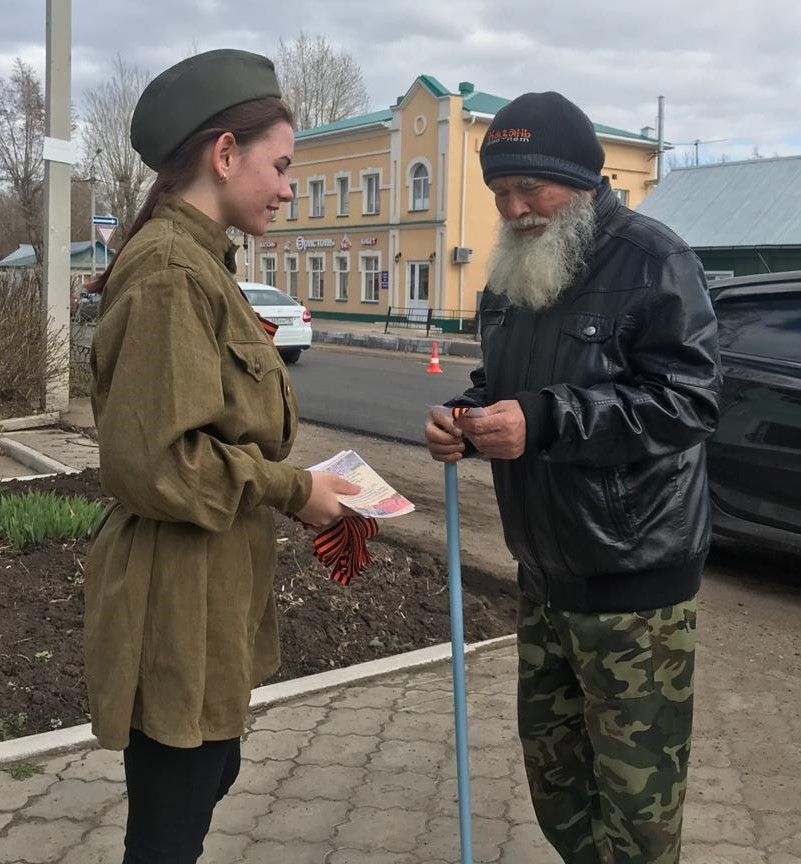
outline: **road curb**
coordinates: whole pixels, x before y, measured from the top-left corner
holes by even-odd
[[[257,688],[251,693],[250,710],[256,710],[282,703],[299,696],[315,694],[347,685],[379,678],[395,673],[421,668],[451,659],[451,643],[442,643],[435,646],[405,653]],[[54,756],[58,753],[97,746],[89,723],[77,726],[23,737],[0,743],[0,767],[24,760]],[[513,634],[465,646],[465,654],[468,655],[514,644],[517,636]]]
[[[383,335],[367,333],[356,333],[348,331],[329,331],[313,330],[313,343],[334,344],[360,348],[399,352],[428,354],[431,352],[432,342],[437,342],[440,355],[481,358],[481,351],[479,343],[459,340],[451,340],[434,337],[429,339],[406,337],[389,334]]]
[[[60,412],[47,412],[39,414],[5,419],[0,421],[0,434],[4,433],[22,431],[56,425],[60,419]]]
[[[55,460],[28,446],[5,436],[0,436],[0,453],[31,469],[39,475],[54,474],[67,474],[78,473],[77,469]],[[12,480],[21,478],[8,478]]]

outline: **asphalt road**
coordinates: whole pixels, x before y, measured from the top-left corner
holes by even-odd
[[[428,356],[374,351],[356,351],[316,345],[303,353],[299,362],[288,368],[295,384],[301,419],[336,427],[402,441],[420,443],[427,406],[437,404],[462,392],[469,384],[469,374],[477,361],[445,357],[440,360],[443,375],[427,375]]]

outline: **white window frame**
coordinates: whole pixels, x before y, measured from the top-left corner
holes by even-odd
[[[325,178],[321,176],[316,177],[310,177],[308,181],[309,205],[309,218],[324,218],[325,214]],[[315,198],[314,191],[318,187],[320,191],[319,200],[319,212],[315,212]]]
[[[364,303],[376,304],[380,302],[380,284],[382,268],[382,258],[380,249],[372,252],[359,253],[359,269],[361,276],[361,302]],[[375,298],[370,298],[367,296],[368,288],[368,278],[375,275]],[[376,268],[374,271],[366,269],[366,259],[376,259]]]
[[[613,188],[612,190],[615,195],[620,203],[624,206],[628,206],[629,202],[630,195],[630,191],[626,189]]]
[[[292,180],[289,185],[293,193],[292,200],[288,204],[288,214],[287,219],[290,221],[295,221],[298,219],[299,201],[299,184],[297,180]]]
[[[380,169],[367,169],[361,172],[362,206],[362,215],[380,215],[381,201],[381,173]],[[375,178],[375,202],[370,202],[369,197],[369,187],[371,178]],[[375,203],[375,209],[368,209],[370,203]]]
[[[733,270],[705,270],[704,273],[707,282],[714,282],[714,280],[731,278],[735,275]]]
[[[308,276],[309,300],[320,301],[324,300],[325,288],[325,252],[316,252],[314,253],[307,253],[306,260]],[[314,261],[320,261],[320,269],[315,269],[313,265]],[[319,274],[319,280],[314,279]]]
[[[430,166],[425,159],[416,159],[411,165],[407,177],[407,182],[409,190],[409,211],[422,212],[429,210],[431,206],[432,173]],[[425,179],[426,191],[425,206],[417,206],[416,193],[417,183]],[[426,173],[426,178],[415,178],[415,173],[421,167]]]
[[[298,294],[298,255],[293,253],[284,253],[284,268],[286,275],[286,283],[287,289],[286,293],[297,300]]]
[[[274,287],[277,287],[277,276],[278,268],[277,255],[274,253],[266,253],[260,255],[260,266],[262,277],[265,283]],[[272,266],[271,268],[273,275],[272,282],[267,279],[267,262],[271,262]]]
[[[335,301],[340,302],[348,302],[349,296],[350,253],[345,252],[336,252],[334,256]],[[343,260],[345,264],[344,269],[339,266]]]
[[[349,173],[340,173],[335,176],[337,208],[337,217],[346,217],[350,215],[351,177]],[[343,193],[343,185],[344,187],[344,196]]]

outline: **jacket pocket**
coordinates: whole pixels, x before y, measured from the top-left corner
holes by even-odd
[[[227,346],[236,358],[239,365],[252,377],[259,383],[270,372],[281,367],[282,363],[276,350],[269,345],[259,341],[228,341]]]
[[[567,380],[579,387],[590,386],[614,377],[621,365],[615,334],[615,319],[593,313],[580,312],[565,315],[561,326],[555,380]]]

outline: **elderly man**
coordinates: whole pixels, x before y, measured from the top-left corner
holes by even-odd
[[[590,121],[573,103],[552,92],[524,94],[499,111],[484,138],[480,155],[484,179],[494,195],[502,222],[480,311],[483,364],[471,375],[473,386],[450,404],[482,407],[453,419],[452,412],[432,411],[426,425],[426,439],[433,458],[449,463],[476,452],[490,458],[506,542],[520,569],[518,723],[532,800],[542,831],[568,864],[673,864],[678,861],[692,722],[696,597],[710,537],[704,442],[716,427],[720,378],[716,326],[699,261],[686,244],[663,225],[622,207],[601,173],[605,155]]]

